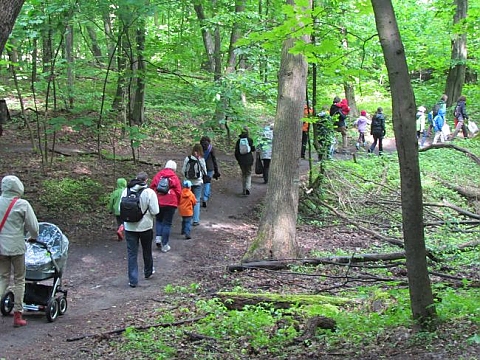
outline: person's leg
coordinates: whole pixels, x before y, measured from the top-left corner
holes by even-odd
[[[25,255],[23,254],[21,255],[11,256],[11,261],[13,269],[13,279],[14,283],[12,288],[14,295],[14,312],[23,312],[23,303],[25,288],[25,277],[26,273],[25,260]]]
[[[463,136],[464,138],[468,138],[468,129],[466,125],[464,124],[466,123],[463,123],[462,130]]]
[[[305,158],[306,150],[308,142],[308,132],[302,131],[302,137],[301,154],[301,158]]]
[[[250,194],[251,190],[251,179],[252,169],[252,165],[249,165],[245,167],[245,194],[248,195]]]
[[[129,281],[130,286],[135,287],[138,283],[138,264],[137,259],[138,253],[139,237],[138,233],[129,231],[125,231],[125,235],[127,246],[128,275]]]
[[[379,151],[379,155],[382,155],[383,153],[383,136],[379,137],[378,141]]]
[[[207,203],[211,195],[211,183],[204,183],[203,186],[202,206],[205,207],[206,207],[206,203]],[[211,178],[213,177],[214,171],[212,170],[208,171],[207,170],[207,175]]]
[[[247,174],[246,176],[247,170],[245,165],[240,165],[241,172],[242,190],[242,194],[245,195],[246,188]]]
[[[8,286],[10,281],[11,263],[11,257],[7,256],[0,255],[0,297],[4,295]]]
[[[198,224],[200,221],[200,207],[201,205],[200,200],[202,192],[202,186],[200,185],[198,186],[192,186],[192,188],[191,189],[195,196],[197,202],[195,206],[194,207],[193,222],[194,224]]]
[[[140,242],[142,247],[142,251],[144,266],[144,276],[147,280],[153,273],[153,264],[152,247],[153,233],[153,229],[151,229],[146,231],[139,233]]]
[[[173,222],[173,218],[176,208],[171,206],[167,206],[165,207],[164,208],[164,213],[162,227],[162,250],[166,250],[167,244],[169,248],[169,236],[171,231],[171,227]]]
[[[457,120],[456,126],[454,132],[450,138],[450,140],[451,140],[455,139],[458,134],[462,128],[463,126],[463,121]]]
[[[342,135],[342,146],[343,150],[345,150],[347,146],[347,131],[345,126],[341,127],[340,126],[340,131]]]
[[[192,217],[184,216],[183,219],[185,221],[185,225],[184,230],[186,240],[191,238],[191,231]]]
[[[368,152],[371,153],[375,150],[377,143],[378,137],[374,134],[373,133],[373,138],[374,140],[371,146],[370,147]]]
[[[269,168],[271,159],[264,159],[262,160],[263,166],[263,175],[264,183],[268,183]]]
[[[162,238],[161,235],[163,230],[162,229],[163,215],[162,208],[164,207],[160,207],[159,210],[160,210],[158,214],[156,215],[155,220],[155,242],[157,247],[161,247],[162,242]]]

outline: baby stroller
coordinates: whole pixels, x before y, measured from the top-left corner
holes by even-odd
[[[69,242],[67,238],[56,225],[45,222],[39,222],[39,235],[37,240],[33,242],[26,242],[27,250],[25,255],[26,271],[26,276],[25,293],[23,303],[24,310],[31,311],[44,311],[48,322],[54,322],[59,315],[63,315],[67,309],[67,290],[61,289],[62,276],[64,268],[66,264]],[[6,316],[13,310],[14,304],[14,295],[12,291],[8,291],[1,299],[1,313]],[[46,280],[53,280],[53,285],[48,285]]]

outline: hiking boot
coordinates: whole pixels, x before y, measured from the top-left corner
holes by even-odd
[[[22,313],[20,312],[14,312],[14,327],[18,327],[27,325],[27,321],[22,318]]]
[[[207,202],[205,201],[202,202],[202,207],[205,208],[207,207]]]
[[[146,276],[145,275],[145,279],[150,279],[151,278],[154,273],[155,275],[155,269],[153,266],[152,273],[150,275]]]
[[[164,254],[165,253],[171,250],[171,247],[167,244],[162,246],[161,245],[161,250]]]
[[[357,142],[355,146],[358,151],[360,147],[360,144]]]
[[[192,226],[199,226],[199,222],[193,222]]]
[[[188,235],[185,235],[185,239],[187,240],[191,239],[191,237],[188,233]]]

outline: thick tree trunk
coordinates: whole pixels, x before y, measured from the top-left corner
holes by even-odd
[[[299,194],[299,165],[302,121],[305,98],[306,81],[308,66],[305,58],[302,54],[295,55],[291,54],[290,50],[298,39],[289,39],[283,42],[280,67],[278,77],[278,95],[270,174],[264,209],[256,237],[243,258],[245,262],[268,259],[279,259],[296,258],[298,254],[298,246],[296,238],[296,228]],[[295,5],[294,0],[288,0],[287,4]],[[302,40],[308,43],[309,39],[305,36]]]
[[[199,4],[194,4],[194,9],[197,15],[197,17],[200,23],[201,32],[206,54],[207,58],[207,64],[206,68],[213,73],[215,69],[214,55],[215,47],[212,35],[206,28],[206,18],[202,4],[198,3]]]
[[[456,101],[461,94],[465,79],[467,55],[467,48],[466,44],[467,40],[466,33],[458,34],[452,41],[451,65],[450,67],[446,83],[445,94],[448,95],[447,106],[450,106],[456,103]],[[460,22],[465,20],[467,16],[468,6],[468,0],[455,0],[456,8],[453,24],[458,26]]]
[[[381,0],[372,0],[376,24],[388,71],[391,88],[393,116],[393,122],[397,146],[400,168],[403,229],[412,313],[414,318],[423,326],[432,325],[430,320],[436,315],[426,259],[426,252],[423,228],[423,210],[422,191],[418,155],[418,145],[416,137],[416,124],[410,119],[415,119],[416,108],[413,90],[411,85],[403,46],[391,1]]]
[[[1,2],[0,19],[0,55],[1,55],[15,23],[17,17],[23,5],[24,0],[5,0]]]

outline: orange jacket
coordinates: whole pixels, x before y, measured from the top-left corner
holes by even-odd
[[[195,196],[191,190],[190,188],[182,188],[182,190],[179,204],[178,209],[180,216],[193,216],[193,208],[196,204],[197,202]]]

